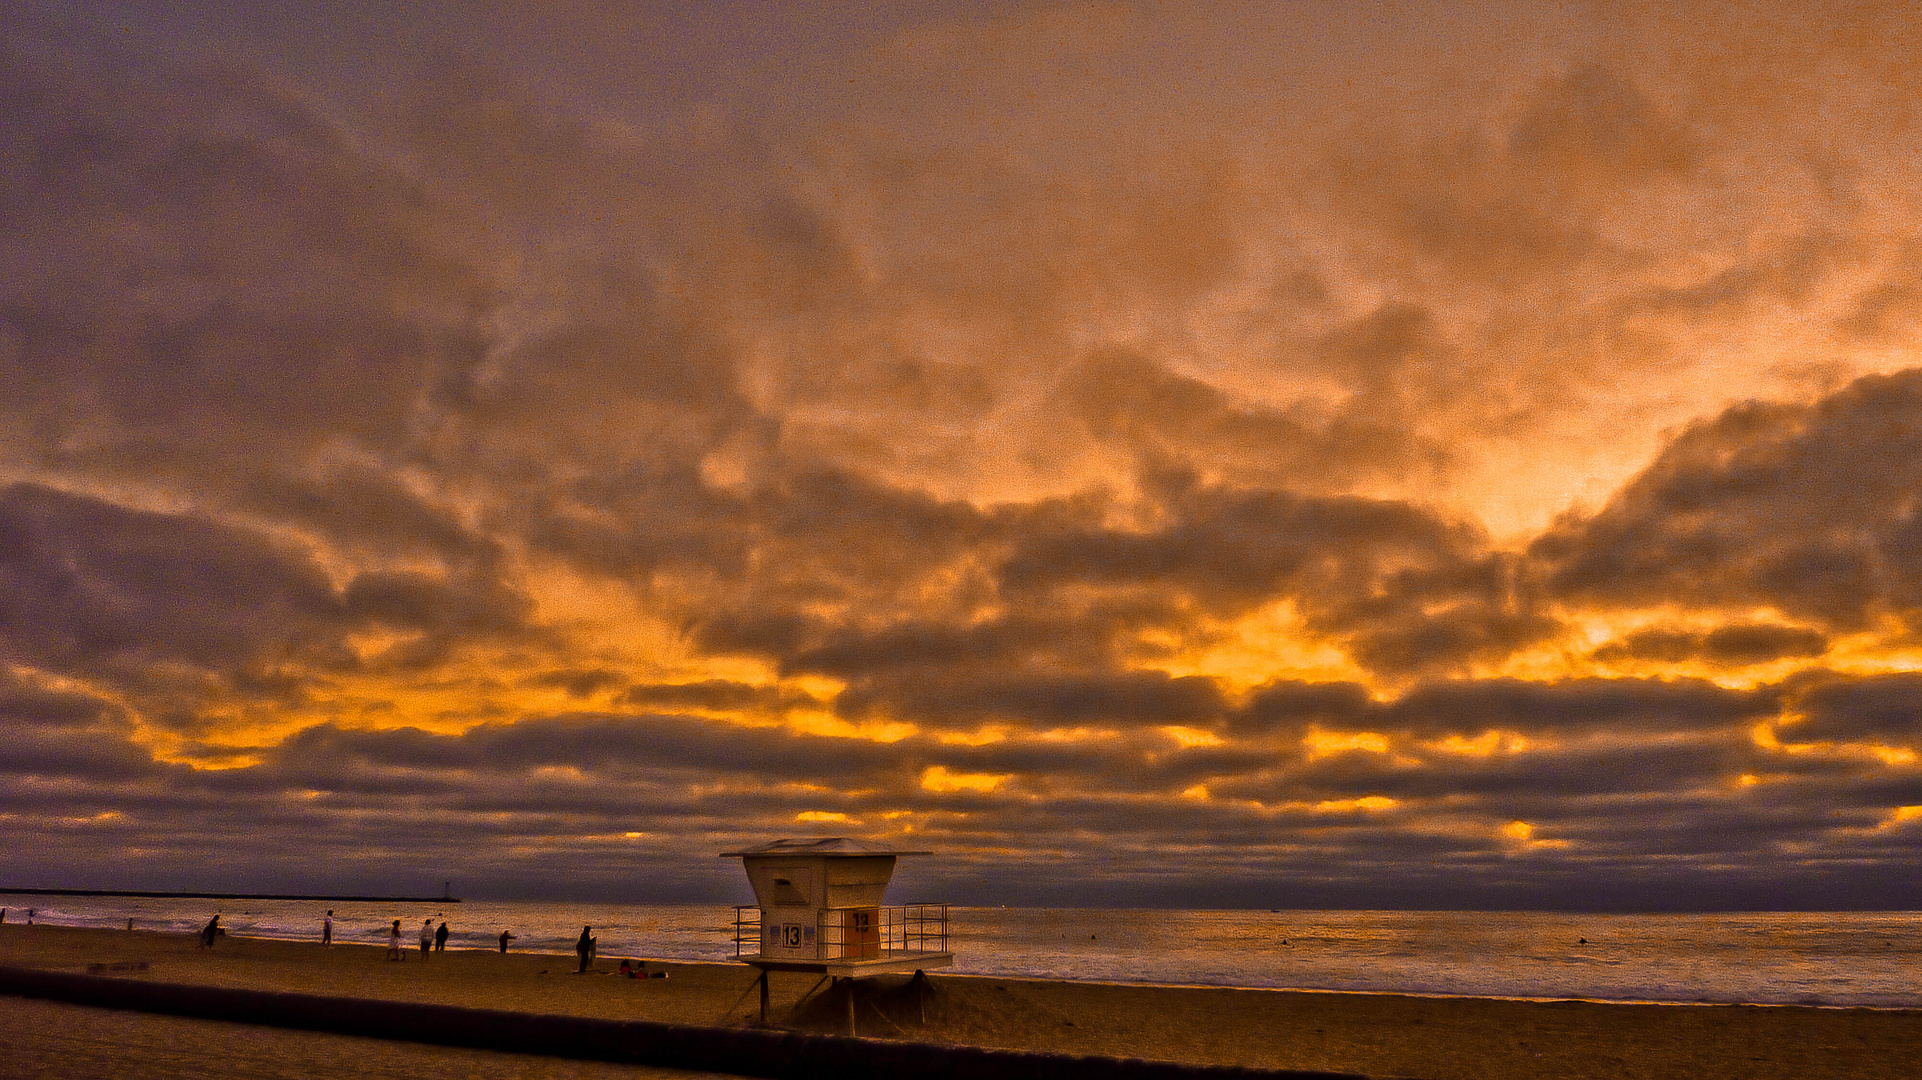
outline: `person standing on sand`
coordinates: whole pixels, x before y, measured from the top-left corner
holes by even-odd
[[[203,950],[212,948],[217,937],[220,933],[219,921],[220,917],[217,913],[200,932],[200,945]]]
[[[449,934],[448,924],[443,920],[439,925],[434,934],[434,951],[444,951]]]
[[[501,954],[506,954],[508,950],[508,942],[517,938],[508,930],[504,929],[499,936],[499,950]]]
[[[333,931],[333,910],[329,909],[323,918],[322,937],[322,944],[325,948],[331,946]]]
[[[591,926],[584,926],[582,933],[577,940],[576,949],[579,960],[578,973],[585,973],[592,958],[597,939],[591,936]]]
[[[394,919],[389,932],[389,941],[387,959],[391,961],[404,961],[404,954],[401,948],[401,923],[400,919]]]
[[[431,918],[424,921],[419,936],[419,945],[424,959],[431,950],[433,942],[433,924]]]

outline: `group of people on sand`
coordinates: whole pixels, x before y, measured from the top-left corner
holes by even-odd
[[[417,941],[424,960],[434,951],[445,951],[449,933],[448,923],[444,920],[436,927],[432,918],[424,920]],[[585,926],[575,944],[578,961],[577,973],[587,972],[597,953],[598,938],[593,935],[591,926]],[[390,961],[404,961],[402,919],[394,919],[388,928],[386,959]],[[211,949],[216,939],[226,933],[220,925],[220,915],[215,914],[199,933],[201,949]],[[623,960],[616,974],[633,978],[665,977],[664,973],[648,973],[643,960],[637,968],[627,960]],[[334,931],[334,911],[330,908],[323,917],[321,931],[321,945],[331,948]],[[499,953],[506,954],[509,942],[518,938],[509,930],[503,929],[497,938]]]
[[[449,933],[448,923],[444,920],[435,928],[431,918],[423,922],[418,938],[419,947],[424,960],[432,952],[445,951]],[[394,919],[388,933],[387,960],[405,960],[402,944],[401,920]],[[509,930],[503,929],[497,939],[499,953],[506,954],[509,942],[518,937]]]
[[[444,920],[436,927],[432,918],[424,920],[418,936],[418,944],[424,960],[434,951],[445,951],[449,933],[448,923]],[[587,973],[597,954],[598,938],[593,935],[591,926],[584,926],[575,944],[578,960],[577,973]],[[390,961],[404,961],[402,919],[394,919],[387,930],[388,940],[386,958]],[[227,932],[220,924],[221,915],[216,914],[197,932],[201,950],[211,949],[218,938]],[[645,961],[633,962],[623,959],[615,975],[633,978],[666,978],[665,972],[647,972]],[[329,908],[323,917],[321,931],[321,945],[331,948],[334,931],[334,910]],[[506,954],[509,942],[518,938],[509,930],[503,929],[497,938],[499,953]]]
[[[576,951],[579,962],[576,974],[586,973],[593,962],[598,948],[598,938],[592,934],[591,926],[584,926],[580,936],[576,942]],[[666,978],[666,972],[647,972],[645,961],[633,961],[622,959],[617,970],[613,974],[623,977],[644,979],[651,978]]]
[[[418,942],[422,958],[426,959],[432,952],[445,950],[449,933],[448,924],[443,920],[436,929],[433,918],[425,919],[418,935]],[[394,919],[389,930],[387,960],[403,960],[401,919]],[[503,953],[505,939],[512,936],[503,931]]]
[[[445,951],[449,933],[448,923],[443,919],[436,929],[431,918],[423,922],[418,938],[419,947],[424,960],[432,952]],[[405,960],[405,955],[402,946],[401,920],[394,919],[389,929],[387,959],[397,961]],[[518,937],[509,930],[503,929],[497,939],[499,953],[506,954],[509,942]],[[324,933],[330,938],[331,934],[330,923]]]
[[[432,918],[424,921],[417,940],[424,958],[433,951],[445,951],[450,931],[445,919],[436,928]],[[220,915],[216,913],[198,933],[200,946],[203,950],[212,948],[217,938],[225,934],[225,928],[220,926]],[[388,931],[387,960],[403,960],[401,919],[394,919]],[[321,943],[324,947],[332,947],[334,931],[334,911],[330,908],[322,918]],[[499,936],[499,948],[502,953],[507,952],[507,943],[517,936],[504,929]]]

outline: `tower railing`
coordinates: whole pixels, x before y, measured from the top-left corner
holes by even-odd
[[[834,960],[877,960],[951,952],[949,904],[915,904],[886,907],[835,907],[816,910],[809,957],[802,956],[795,959]],[[750,958],[767,954],[762,910],[757,906],[736,906],[733,928],[734,958]]]
[[[760,954],[762,946],[762,912],[758,906],[736,906],[733,930],[734,955],[737,960],[746,955]],[[744,952],[744,946],[752,944],[752,953]]]

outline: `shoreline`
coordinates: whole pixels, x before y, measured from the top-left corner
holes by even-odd
[[[957,971],[951,968],[936,972],[941,979],[996,980],[1051,984],[1179,991],[1207,991],[1222,990],[1251,993],[1411,998],[1444,1001],[1479,1001],[1548,1004],[1567,1002],[1597,1005],[1621,1005],[1690,1008],[1734,1007],[1772,1009],[1858,1010],[1903,1013],[1922,1011],[1922,1005],[1837,1004],[1824,1002],[1760,1002],[1731,999],[1700,999],[1694,1000],[1586,997],[1575,995],[1544,996],[1450,993],[1427,991],[1295,986],[1256,986],[1227,983],[1163,982],[1049,978],[1023,975]],[[597,965],[616,964],[623,959],[662,967],[711,965],[732,968],[732,961],[692,959],[623,953],[597,957]],[[317,945],[311,938],[277,937],[261,935],[223,935],[223,939]],[[516,948],[509,955],[546,957],[572,964],[574,953]],[[449,946],[445,953],[497,955],[494,949]],[[336,940],[334,947],[386,948],[382,945]],[[132,932],[171,936],[169,932],[137,929]],[[104,928],[62,928],[69,929],[101,930],[108,933],[127,933]],[[407,938],[407,952],[413,953],[415,939]]]
[[[1840,1076],[1900,1080],[1922,1075],[1922,1010],[1798,1005],[1640,1004],[1554,999],[1545,1001],[1394,994],[1029,980],[936,972],[922,992],[904,978],[862,979],[856,1001],[861,1041],[986,1049],[1431,1080],[1518,1080],[1555,1077],[1601,1080],[1625,1075],[1667,1080]],[[228,937],[204,953],[190,934],[6,924],[0,927],[0,965],[79,974],[91,963],[149,963],[115,982],[186,984],[214,989],[330,997],[411,1008],[454,1007],[520,1015],[695,1026],[708,1031],[750,1029],[756,1017],[755,972],[738,964],[647,960],[666,979],[626,980],[609,973],[617,958],[601,957],[593,974],[576,976],[573,956],[455,950],[393,964],[381,946]],[[772,1018],[781,1030],[807,1036],[847,1034],[846,994],[804,975],[777,976],[772,983]]]
[[[1111,979],[1072,979],[986,972],[966,972],[950,968],[939,971],[942,979],[975,979],[1172,990],[1231,990],[1240,992],[1317,995],[1391,996],[1438,1000],[1492,1001],[1542,1004],[1568,1002],[1601,1005],[1632,1005],[1688,1008],[1738,1007],[1901,1012],[1922,1011],[1922,1002],[1901,1005],[1838,1003],[1818,1001],[1752,1001],[1737,999],[1612,998],[1574,995],[1515,995],[1455,993],[1415,990],[1297,986],[1268,986],[1222,983],[1127,981]],[[642,955],[638,953],[610,953],[604,958],[612,964],[624,959],[658,965],[733,965],[731,960]],[[319,945],[311,935],[283,936],[223,933],[223,940]],[[572,963],[573,952],[515,947],[509,955],[550,957]],[[110,927],[78,927],[41,922],[33,927],[119,934],[129,931]],[[496,955],[497,949],[449,945],[445,953]],[[372,941],[337,939],[333,947],[364,947],[385,950],[385,945]],[[168,937],[191,933],[137,927],[133,932]],[[403,940],[411,953],[416,939],[409,934]],[[383,940],[386,931],[372,931]],[[11,922],[0,925],[0,930],[15,925]]]
[[[1232,990],[1237,992],[1309,995],[1382,996],[1450,1001],[1481,1001],[1544,1004],[1567,1002],[1596,1005],[1622,1005],[1688,1008],[1734,1007],[1768,1009],[1867,1010],[1905,1013],[1922,1012],[1922,1005],[1835,1004],[1822,1002],[1756,1002],[1737,1000],[1680,1000],[1563,996],[1534,996],[1483,994],[1460,994],[1426,991],[1270,986],[1247,986],[1227,983],[1127,982],[1097,979],[1061,979],[943,970],[938,974],[945,979],[982,979],[1186,991]],[[703,961],[664,960],[660,963],[698,963]]]
[[[1737,1003],[1922,1008],[1922,989],[1913,976],[1922,954],[1916,919],[1908,915],[1832,920],[1808,915],[1762,919],[1637,918],[1601,921],[1546,915],[1491,926],[1462,914],[1380,913],[1302,918],[1275,913],[1228,917],[1218,912],[1156,912],[1152,918],[1099,910],[955,909],[957,971],[990,976],[1170,986],[1220,986],[1286,990],[1396,993],[1522,1000],[1575,1000],[1693,1004]],[[336,907],[336,939],[382,943],[393,916],[453,920],[448,947],[493,950],[495,933],[505,926],[520,936],[513,947],[568,955],[584,922],[594,925],[604,953],[677,961],[728,962],[730,914],[711,905],[566,905],[484,901],[459,906],[126,900],[42,905],[43,922],[120,930],[131,915],[144,928],[191,933],[219,909],[229,933],[294,941],[317,940],[323,908]]]

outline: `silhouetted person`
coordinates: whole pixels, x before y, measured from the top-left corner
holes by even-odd
[[[7,908],[0,908],[0,925],[4,925]]]
[[[508,942],[517,938],[508,930],[504,929],[499,936],[499,950],[501,954],[506,954],[508,950]]]
[[[202,949],[209,949],[213,947],[216,938],[220,933],[219,921],[220,917],[217,913],[200,932],[200,943]]]
[[[323,946],[331,946],[333,931],[333,910],[329,909],[326,913],[323,920],[322,937],[322,942]]]
[[[34,922],[36,911],[34,908],[29,908],[27,914],[27,925],[32,926]]]
[[[448,924],[443,920],[436,930],[434,936],[434,947],[435,951],[444,951],[449,934]]]
[[[390,928],[387,959],[391,961],[404,961],[404,953],[401,947],[401,923],[400,919],[394,919]]]
[[[431,950],[433,943],[433,924],[431,918],[424,921],[418,938],[420,950],[424,959]]]
[[[579,962],[577,973],[585,972],[592,959],[596,943],[596,939],[591,934],[591,926],[584,926],[582,933],[576,943],[576,949]]]

